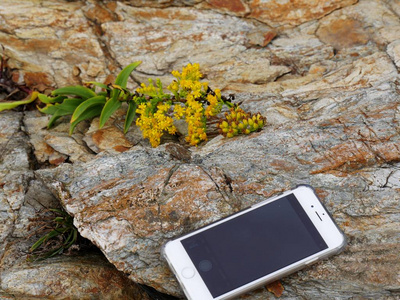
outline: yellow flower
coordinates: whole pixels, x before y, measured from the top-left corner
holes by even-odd
[[[181,77],[180,73],[178,73],[180,72],[175,70],[171,72],[174,77],[179,78]]]
[[[174,107],[174,116],[176,119],[180,119],[183,118],[183,117],[185,113],[185,108],[178,104],[177,103]]]
[[[218,94],[216,90],[215,95],[208,94],[207,96],[207,100],[209,104],[207,108],[206,109],[205,115],[208,117],[217,115],[221,110],[222,106],[222,102],[219,100],[221,100],[220,91]]]
[[[176,134],[176,128],[173,124],[173,118],[167,115],[169,111],[171,105],[167,103],[159,103],[157,106],[157,111],[154,113],[152,113],[152,106],[150,102],[144,104],[140,104],[136,112],[141,116],[136,120],[136,124],[142,131],[144,138],[148,138],[150,143],[151,143],[152,147],[157,147],[160,143],[161,138],[164,132],[167,132],[171,134]]]

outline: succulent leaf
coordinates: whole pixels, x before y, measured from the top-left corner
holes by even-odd
[[[52,95],[56,96],[63,95],[72,95],[80,97],[84,99],[88,99],[96,96],[96,93],[92,90],[83,86],[67,86],[69,87],[65,87],[57,89],[52,92]]]
[[[136,114],[137,105],[135,101],[130,101],[129,104],[128,109],[125,120],[124,127],[124,133],[126,134],[130,127],[133,121]]]
[[[90,111],[93,107],[101,105],[102,107],[106,102],[106,98],[103,96],[95,96],[81,103],[75,110],[71,118],[71,123],[75,122],[76,120],[80,118],[80,116],[88,111]]]

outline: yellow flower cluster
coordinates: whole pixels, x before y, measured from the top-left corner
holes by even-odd
[[[178,104],[177,103],[174,107],[174,117],[178,120],[183,118],[186,113],[186,111],[185,107],[182,106]]]
[[[201,83],[200,80],[202,76],[199,64],[189,64],[182,69],[182,74],[178,71],[172,71],[172,75],[176,78],[167,88],[175,95],[175,100],[179,101],[184,98],[186,107],[176,105],[174,109],[176,118],[182,118],[185,114],[185,119],[188,124],[188,135],[185,140],[192,145],[197,145],[202,141],[207,141],[206,126],[206,116],[210,116],[217,111],[218,103],[218,96],[213,96],[209,99],[207,98],[209,103],[214,103],[206,113],[202,103],[198,101],[201,97],[206,95],[208,88],[208,82]]]
[[[222,106],[221,95],[221,91],[218,89],[215,90],[215,95],[209,94],[207,96],[207,100],[209,104],[206,109],[205,111],[205,115],[208,117],[214,116],[218,114],[221,110]]]
[[[249,134],[259,130],[265,125],[266,121],[265,119],[260,113],[254,114],[244,112],[240,107],[235,107],[230,109],[230,113],[225,113],[225,120],[219,123],[218,126],[220,130],[223,135],[229,138],[235,136],[239,134]]]
[[[145,83],[141,83],[141,87],[136,89],[137,92],[140,93],[149,95],[154,94],[156,94],[156,89],[153,84],[153,82],[150,78],[149,80],[149,84],[147,87]]]
[[[224,101],[221,95],[221,91],[217,89],[213,92],[208,86],[207,82],[201,84],[200,80],[202,77],[199,64],[188,64],[181,72],[177,71],[171,72],[175,79],[167,88],[173,93],[174,97],[170,95],[164,94],[161,82],[158,80],[155,87],[152,80],[149,80],[149,85],[141,84],[137,91],[141,103],[135,112],[140,115],[136,121],[137,126],[142,130],[144,138],[148,138],[152,146],[156,147],[160,144],[161,136],[166,132],[171,134],[175,134],[176,128],[173,123],[173,119],[184,119],[188,125],[188,135],[185,140],[192,146],[196,146],[202,142],[207,140],[206,127],[207,119],[215,116],[220,113],[224,103],[229,106],[233,105]],[[245,112],[237,106],[231,108],[230,113],[225,114],[226,119],[217,125],[224,136],[231,137],[241,134],[248,134],[252,132],[260,130],[265,124],[265,118],[258,114],[253,115]]]
[[[155,111],[157,112],[153,113],[153,108],[151,102],[140,104],[136,111],[141,116],[136,120],[136,124],[142,131],[144,138],[148,138],[152,146],[153,147],[157,147],[160,143],[161,137],[165,131],[171,134],[176,134],[176,127],[174,126],[172,117],[167,115],[170,109],[171,105],[167,103],[158,103]]]
[[[176,78],[167,88],[175,95],[176,100],[185,99],[188,95],[192,95],[196,99],[200,97],[207,92],[208,86],[207,82],[202,83],[199,81],[202,77],[199,64],[195,63],[196,64],[189,64],[182,69],[182,73],[176,70],[172,71],[172,75]]]
[[[190,143],[190,145],[196,146],[202,141],[207,141],[206,126],[206,119],[204,115],[204,108],[202,104],[194,99],[193,95],[188,95],[186,105],[187,105],[186,112],[186,117],[185,119],[188,125],[188,135],[185,140]]]
[[[147,86],[143,83],[141,83],[140,87],[136,89],[137,92],[141,94],[148,95],[148,96],[161,98],[164,94],[162,89],[162,85],[160,79],[157,79],[156,84],[156,86],[155,87],[152,79],[148,79],[149,83],[149,85]]]

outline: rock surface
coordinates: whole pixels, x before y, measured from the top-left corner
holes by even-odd
[[[39,237],[33,234],[32,229],[38,226],[33,220],[44,208],[55,208],[60,206],[59,202],[42,183],[35,179],[33,171],[34,164],[28,137],[21,131],[23,114],[14,112],[1,112],[0,117],[0,151],[1,155],[0,170],[0,299],[99,299],[150,299],[142,288],[130,280],[105,259],[103,255],[95,252],[80,256],[63,256],[43,261],[29,263],[27,259],[28,250]]]
[[[122,67],[136,60],[144,61],[133,74],[130,88],[150,77],[161,79],[167,85],[172,78],[170,72],[192,62],[198,62],[210,86],[223,89],[223,93],[233,93],[245,109],[265,115],[269,124],[258,134],[226,140],[219,135],[195,149],[169,142],[153,150],[133,126],[126,136],[120,135],[124,119],[118,114],[100,131],[96,120],[80,124],[72,137],[68,136],[68,119],[60,119],[53,130],[44,129],[49,118],[36,112],[9,112],[0,114],[0,257],[3,263],[10,238],[23,238],[28,215],[20,214],[24,209],[34,213],[24,202],[33,184],[37,187],[39,178],[74,217],[80,233],[97,245],[111,262],[133,280],[177,296],[183,295],[160,255],[160,247],[168,239],[196,228],[301,183],[313,185],[348,237],[349,245],[342,254],[283,279],[285,291],[281,299],[396,299],[400,297],[400,231],[400,86],[399,76],[400,60],[400,1],[354,0],[331,1],[187,0],[68,1],[4,0],[0,4],[0,41],[19,82],[42,89],[94,80],[110,83]],[[251,299],[275,298],[265,288],[243,297]],[[1,288],[11,287],[4,278],[14,272],[1,272]],[[16,267],[15,274],[25,271]]]

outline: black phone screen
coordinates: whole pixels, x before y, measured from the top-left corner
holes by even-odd
[[[182,240],[182,244],[213,297],[217,297],[239,287],[262,277],[327,248],[327,245],[301,206],[294,194],[290,194],[286,196],[211,228]]]

